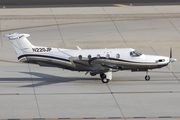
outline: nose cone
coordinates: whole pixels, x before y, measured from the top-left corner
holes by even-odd
[[[177,60],[178,59],[172,58],[170,58],[170,62],[176,62]]]

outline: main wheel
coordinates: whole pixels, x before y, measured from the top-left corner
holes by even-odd
[[[103,73],[101,74],[100,75],[101,78],[103,78],[107,76]]]
[[[146,75],[145,78],[146,81],[149,81],[150,80],[150,76],[148,75]]]
[[[100,74],[100,76],[103,84],[104,83],[108,83],[109,81],[109,79],[107,79],[105,74],[103,73],[104,74]]]
[[[102,78],[102,82],[104,83],[108,83],[109,81],[110,80],[106,78]]]

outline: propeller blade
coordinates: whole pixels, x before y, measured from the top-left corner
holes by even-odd
[[[170,52],[169,65],[169,71],[171,75],[172,67],[171,63],[172,53],[172,47],[170,48]]]
[[[176,60],[178,59],[172,58],[172,46],[170,49],[170,55],[169,62],[170,66],[169,64],[170,75],[172,72],[172,62],[178,61]]]
[[[172,58],[172,46],[170,49],[170,58]]]
[[[170,62],[170,75],[172,72],[172,62]]]

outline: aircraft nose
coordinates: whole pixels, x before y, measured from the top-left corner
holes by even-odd
[[[170,62],[176,62],[177,60],[178,59],[172,58],[170,58]]]

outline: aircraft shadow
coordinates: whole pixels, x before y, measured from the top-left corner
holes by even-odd
[[[0,78],[0,81],[17,82],[17,81],[21,82],[25,81],[23,82],[33,82],[33,84],[29,84],[24,86],[19,86],[22,87],[35,87],[47,85],[61,83],[76,81],[89,81],[100,80],[100,78],[96,78],[90,77],[91,78],[83,77],[63,77],[52,75],[46,74],[35,72],[20,72],[18,73],[28,74],[29,76],[30,77],[20,78]],[[37,77],[32,77],[35,76]]]

